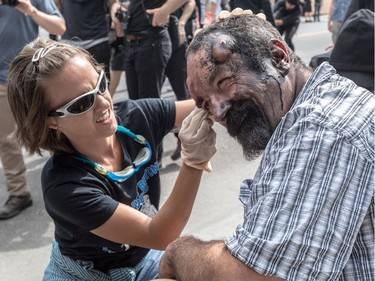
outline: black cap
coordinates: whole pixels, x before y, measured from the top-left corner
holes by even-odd
[[[343,24],[338,35],[337,40],[330,56],[329,63],[334,66],[339,74],[353,80],[357,85],[369,89],[374,89],[374,25],[375,13],[367,9],[361,9],[350,16]]]

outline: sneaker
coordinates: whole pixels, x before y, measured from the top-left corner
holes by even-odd
[[[17,215],[23,210],[32,205],[32,202],[31,195],[29,194],[25,196],[10,196],[6,202],[3,207],[0,208],[0,219],[3,220],[11,218]]]
[[[177,146],[173,153],[171,155],[171,159],[174,161],[180,158],[181,156],[181,142],[179,138],[177,141]]]

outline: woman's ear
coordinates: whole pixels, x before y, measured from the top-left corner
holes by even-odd
[[[58,122],[56,117],[47,117],[47,124],[50,129],[58,130]]]
[[[282,76],[285,77],[289,72],[290,67],[289,62],[290,64],[290,59],[288,54],[286,45],[282,41],[275,39],[271,39],[269,43],[269,47],[271,55],[271,58],[273,66],[277,68]]]

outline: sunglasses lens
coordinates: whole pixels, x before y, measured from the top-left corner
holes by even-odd
[[[71,112],[69,113],[77,114],[82,113],[86,111],[91,108],[91,107],[94,103],[95,99],[95,94],[93,93],[82,97],[67,108],[67,111]]]

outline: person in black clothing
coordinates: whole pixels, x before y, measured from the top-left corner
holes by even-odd
[[[172,48],[171,39],[168,30],[168,23],[159,21],[157,13],[161,13],[167,17],[171,13],[184,4],[186,0],[169,1],[161,0],[154,0],[150,1],[142,0],[130,0],[127,12],[127,18],[125,22],[126,45],[125,52],[125,72],[128,94],[129,98],[135,100],[145,98],[160,98],[162,87],[165,77],[165,70],[172,53]],[[163,147],[161,142],[158,152],[158,160],[160,167],[162,164]],[[175,9],[170,9],[171,1]]]
[[[185,100],[190,97],[186,84],[186,63],[185,54],[188,42],[192,40],[195,29],[195,16],[196,14],[195,9],[196,5],[194,0],[189,0],[185,5],[173,13],[173,15],[177,21],[176,23],[178,31],[174,32],[170,29],[170,35],[172,42],[172,53],[166,68],[165,73],[168,78],[174,92],[177,100]]]
[[[281,0],[276,3],[274,7],[274,12],[275,24],[278,30],[282,36],[285,34],[284,38],[289,47],[294,51],[294,46],[292,42],[293,37],[298,28],[300,21],[300,16],[302,12],[302,8],[299,0]]]
[[[186,84],[187,72],[185,53],[188,45],[193,38],[196,27],[196,4],[195,0],[188,0],[184,5],[174,12],[170,17],[174,16],[177,21],[175,29],[169,27],[169,30],[172,43],[172,53],[165,70],[165,74],[168,79],[178,101],[190,99],[190,95]],[[174,132],[177,139],[177,144],[176,148],[171,155],[171,159],[174,161],[181,157],[181,142],[178,136],[178,132]],[[174,24],[174,22],[170,22],[170,24]]]
[[[129,5],[125,31],[126,35],[126,53],[125,66],[126,80],[129,98],[134,100],[144,98],[160,98],[161,94],[161,90],[164,78],[164,71],[172,51],[171,42],[167,25],[152,27],[152,17],[145,11],[148,9],[159,7],[165,2],[161,0],[157,1],[132,0]]]
[[[271,1],[269,0],[232,0],[231,3],[231,7],[232,9],[239,8],[243,8],[241,9],[246,10],[251,9],[254,14],[263,13],[266,15],[266,19],[273,25],[275,26],[274,17],[274,16],[272,12]]]
[[[100,63],[104,64],[106,76],[110,79],[110,66],[111,52],[109,40],[109,27],[107,14],[108,10],[111,12],[112,7],[118,0],[101,0],[95,1],[81,0],[77,1],[67,0],[54,0],[66,22],[66,32],[61,37],[61,41],[69,43],[73,43],[85,49]]]

